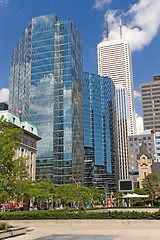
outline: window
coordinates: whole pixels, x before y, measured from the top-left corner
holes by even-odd
[[[134,164],[134,160],[131,160],[131,163]]]
[[[133,137],[130,137],[130,141],[133,141]]]
[[[148,142],[149,147],[151,144],[151,142]]]
[[[131,142],[130,146],[133,147],[133,144]]]
[[[137,142],[136,144],[135,142],[135,146],[138,146]]]
[[[152,148],[149,148],[149,151],[152,151]]]
[[[143,140],[146,140],[146,137],[143,137]]]
[[[137,141],[137,138],[134,138],[134,141]]]
[[[148,137],[148,140],[151,140],[151,137]]]
[[[133,149],[130,149],[131,152],[133,152]]]
[[[24,149],[21,149],[21,157],[24,157]]]
[[[144,106],[142,107],[144,108],[152,108],[152,105],[146,105]]]
[[[135,152],[138,152],[138,149],[135,149]]]
[[[135,155],[131,154],[131,158],[134,158],[134,156]]]
[[[149,92],[151,90],[149,89],[146,89],[142,90],[142,92]]]
[[[145,88],[150,88],[150,85],[143,85],[140,87]],[[153,86],[153,85],[152,84],[152,86]]]
[[[139,143],[139,146],[143,145],[141,144],[143,143]]]
[[[139,141],[143,140],[141,139],[143,138],[139,138]]]
[[[131,169],[134,170],[136,168],[133,166],[131,166]]]

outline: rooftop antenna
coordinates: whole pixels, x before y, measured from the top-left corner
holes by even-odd
[[[122,22],[120,17],[120,39],[122,39]]]
[[[109,32],[108,25],[108,21],[106,21],[106,28],[107,38],[107,42],[109,39]]]

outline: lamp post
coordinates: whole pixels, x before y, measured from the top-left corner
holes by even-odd
[[[77,182],[74,177],[70,177],[70,179],[74,181],[74,182],[77,187],[80,186],[80,182]]]
[[[107,190],[106,183],[108,187],[108,185],[105,181],[105,188],[102,184],[100,187],[102,187],[105,191],[106,204],[107,207],[107,198],[108,198],[107,194]]]

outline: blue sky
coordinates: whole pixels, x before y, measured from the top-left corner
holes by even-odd
[[[160,19],[159,15],[160,9],[160,0],[86,0],[0,0],[0,101],[7,101],[9,84],[10,66],[10,57],[13,49],[30,21],[32,17],[48,14],[55,13],[59,19],[64,19],[71,18],[76,26],[82,38],[83,46],[83,70],[92,73],[97,73],[97,44],[105,38],[105,22],[108,21],[110,34],[110,39],[119,38],[119,20],[121,17],[123,26],[122,29],[124,38],[128,39],[132,52],[133,77],[134,81],[136,113],[139,115],[138,124],[142,125],[142,115],[140,93],[140,83],[153,81],[152,80],[153,75],[160,74],[160,63],[159,59],[160,47]]]

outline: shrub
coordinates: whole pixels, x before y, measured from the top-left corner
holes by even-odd
[[[7,223],[0,223],[0,230],[4,230],[10,228],[12,228],[12,226]]]
[[[160,211],[154,213],[148,212],[127,211],[123,212],[124,211],[118,211],[98,212],[93,212],[79,211],[59,210],[54,210],[56,211],[50,210],[43,210],[39,211],[21,212],[14,212],[0,213],[0,219],[3,220],[26,220],[55,219],[156,219],[160,220]]]

